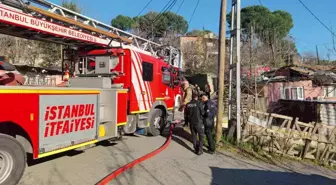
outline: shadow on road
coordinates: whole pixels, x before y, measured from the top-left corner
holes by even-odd
[[[172,140],[179,144],[187,149],[192,152],[194,152],[192,148],[182,140],[179,138],[175,136],[172,136]]]
[[[185,139],[186,140],[190,142],[192,142],[192,138],[191,134],[186,131],[185,131],[183,127],[176,127],[175,129],[174,127],[173,134],[174,135],[175,135]]]
[[[266,171],[258,170],[233,169],[225,169],[214,167],[210,167],[212,172],[212,185],[238,185],[242,184],[247,185],[302,185],[332,185],[336,184],[336,180],[328,178],[323,176],[317,175],[306,175],[297,173],[285,172]]]
[[[116,170],[123,167],[125,165],[135,160],[141,156],[134,157],[134,148],[129,147],[129,145],[124,141],[128,138],[124,138],[118,141],[119,145],[109,148],[110,155],[114,158],[113,163],[106,163],[106,168],[109,173],[110,171],[110,174],[104,174],[99,181],[103,179],[108,176]],[[123,173],[119,176],[113,179],[114,183],[115,184],[122,185],[127,184],[131,185],[136,183],[135,179],[136,179],[137,174],[136,176],[137,170],[134,168],[130,168]],[[155,175],[155,172],[146,168],[143,164],[138,164],[137,166],[142,172],[146,172],[148,176],[149,176],[151,181],[155,181],[155,184],[164,185],[164,183],[159,180]],[[115,151],[121,152],[122,156],[126,162],[119,162],[121,161],[120,156],[116,155]],[[134,135],[134,137],[142,137],[140,136]],[[106,145],[102,145],[104,146],[108,146],[108,144]],[[153,151],[149,151],[147,152],[151,152]]]
[[[31,153],[27,153],[27,162],[28,166],[32,166],[40,164],[51,160],[67,156],[70,157],[71,157],[75,156],[84,152],[85,151],[72,150],[70,151],[69,151],[57,154],[51,156],[38,159],[33,159],[33,155]]]
[[[31,153],[27,153],[27,162],[28,166],[32,166],[36,165],[52,160],[63,157],[67,156],[68,157],[73,157],[77,155],[81,154],[85,152],[85,150],[80,150],[80,149],[78,150],[72,150],[64,152],[50,156],[38,159],[33,159],[33,155]],[[106,141],[101,141],[103,142],[97,142],[95,146],[91,146],[91,147],[102,146],[107,147],[116,145],[118,143]]]
[[[186,142],[179,138],[182,138],[187,141],[191,143],[192,143],[192,138],[191,134],[186,131],[185,131],[183,127],[176,127],[173,131],[173,133],[172,140],[189,150],[189,151],[194,152],[194,151]]]

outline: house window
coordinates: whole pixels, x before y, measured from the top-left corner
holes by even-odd
[[[336,97],[336,87],[330,86],[326,86],[328,87],[324,87],[324,96],[327,97]]]
[[[285,90],[285,94],[284,99],[290,99],[290,89],[288,88],[286,89]]]
[[[142,72],[143,80],[146,81],[152,81],[153,79],[153,64],[148,62],[143,62],[142,65],[143,70]]]
[[[303,100],[304,98],[304,91],[303,87],[285,87],[283,92],[282,93],[282,97],[285,99],[299,100]]]
[[[295,88],[297,89],[298,99],[303,100],[304,98],[304,91],[302,87],[297,87],[299,88]]]

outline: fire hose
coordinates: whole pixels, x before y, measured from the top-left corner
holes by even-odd
[[[170,122],[169,130],[169,134],[164,144],[159,148],[137,159],[114,171],[105,177],[96,184],[97,185],[105,185],[127,170],[132,168],[142,162],[148,159],[153,157],[167,148],[172,138],[172,133],[175,126],[178,122],[176,121],[174,122]]]

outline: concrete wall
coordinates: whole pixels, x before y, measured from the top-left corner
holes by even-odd
[[[321,104],[319,108],[321,109],[319,111],[320,117],[321,122],[327,125],[336,126],[336,104],[334,103],[331,103],[327,104]]]

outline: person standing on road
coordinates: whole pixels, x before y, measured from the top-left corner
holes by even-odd
[[[205,130],[205,134],[207,138],[208,144],[208,150],[210,154],[213,154],[215,151],[215,143],[213,135],[214,129],[214,125],[215,125],[214,121],[216,114],[217,110],[215,104],[210,100],[209,99],[207,94],[202,94],[201,96],[203,104],[204,111],[203,122]]]
[[[193,99],[186,105],[185,114],[184,112],[185,118],[185,122],[190,125],[190,127],[195,153],[198,155],[202,155],[203,153],[204,132],[204,127],[202,118],[204,114],[204,110],[200,101],[198,101],[198,96],[196,92],[192,92],[192,97]],[[197,142],[197,135],[199,139]]]
[[[208,81],[205,86],[205,92],[209,99],[212,97],[210,97],[211,93],[211,89],[210,84]]]
[[[186,79],[181,86],[183,90],[183,96],[182,103],[179,109],[180,112],[181,110],[181,113],[184,109],[187,103],[189,103],[192,99],[192,93],[193,91],[191,86],[190,86],[188,81]]]

